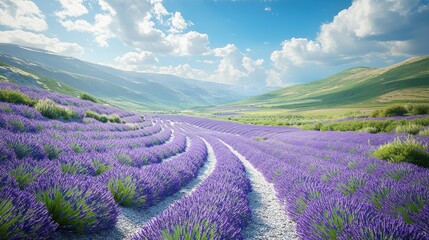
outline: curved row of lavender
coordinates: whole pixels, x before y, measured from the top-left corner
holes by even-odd
[[[0,237],[6,239],[42,239],[51,237],[55,231],[75,232],[79,234],[94,233],[115,227],[120,210],[119,206],[142,208],[148,207],[177,191],[197,176],[198,171],[206,161],[207,151],[205,143],[197,136],[190,134],[186,136],[169,123],[150,119],[144,120],[140,115],[115,108],[40,90],[16,86],[12,84],[1,83],[0,88],[18,90],[33,99],[52,99],[57,104],[68,108],[78,113],[81,117],[72,121],[53,120],[44,117],[32,107],[4,102],[0,103]],[[90,118],[83,117],[87,109],[105,115],[115,114],[127,123],[102,123]],[[166,162],[161,160],[177,156]]]
[[[299,236],[304,239],[429,239],[429,170],[405,163],[393,164],[370,157],[370,152],[378,146],[394,139],[398,135],[343,132],[325,132],[303,131],[294,128],[255,126],[182,116],[146,115],[144,119],[138,114],[62,95],[0,82],[0,88],[9,88],[18,90],[34,99],[49,99],[74,111],[78,117],[72,121],[48,120],[32,107],[0,102],[0,238],[13,239],[42,239],[52,237],[55,231],[75,232],[79,234],[94,233],[117,227],[117,219],[122,207],[142,208],[155,207],[159,201],[178,191],[196,177],[207,159],[207,147],[201,136],[213,146],[217,160],[216,169],[188,196],[183,198],[144,226],[132,237],[139,239],[210,237],[221,239],[241,239],[240,233],[250,215],[247,197],[250,186],[243,167],[235,155],[215,138],[221,139],[243,155],[275,186],[278,197],[284,205],[286,213],[296,221]],[[101,114],[118,115],[125,123],[102,123],[83,115],[88,110]],[[429,137],[416,137],[420,141],[428,143]]]
[[[270,181],[274,183],[278,197],[284,204],[286,213],[296,221],[298,234],[303,239],[429,239],[429,170],[408,163],[394,164],[370,157],[370,153],[379,145],[394,139],[398,135],[357,133],[302,131],[290,129],[280,134],[276,133],[268,127],[256,127],[232,123],[183,117],[174,117],[176,121],[188,122],[203,128],[216,130],[211,134],[226,142],[243,155]],[[429,143],[429,137],[419,137],[419,141]],[[264,141],[256,141],[256,137],[264,137]]]
[[[198,186],[194,192],[176,202],[166,210],[143,226],[140,230],[132,235],[130,239],[215,239],[219,240],[226,239],[242,239],[241,231],[249,219],[251,213],[247,197],[247,193],[251,190],[250,181],[246,176],[244,167],[238,158],[216,139],[209,136],[203,136],[213,148],[215,152],[215,156],[217,160],[215,168],[212,174]]]

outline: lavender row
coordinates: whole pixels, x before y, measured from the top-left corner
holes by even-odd
[[[197,176],[199,170],[204,164],[207,158],[207,148],[202,140],[194,136],[191,141],[191,145],[188,151],[183,153],[172,161],[164,162],[158,164],[145,166],[140,169],[129,167],[117,166],[114,171],[109,171],[99,177],[100,181],[106,183],[118,203],[125,206],[142,207],[147,207],[177,191]],[[132,191],[128,190],[135,189]]]
[[[300,237],[304,239],[320,239],[335,238],[342,239],[353,238],[362,239],[383,237],[397,239],[423,239],[429,237],[429,226],[426,221],[429,217],[429,207],[428,170],[404,163],[396,165],[388,164],[380,160],[360,159],[356,163],[363,166],[365,170],[333,163],[320,159],[302,157],[289,160],[291,151],[283,152],[283,155],[269,154],[266,146],[260,147],[250,140],[229,136],[224,136],[224,140],[247,158],[266,178],[274,183],[278,197],[285,203],[285,207],[288,213],[297,223],[297,230]],[[297,145],[295,152],[299,153],[300,149]]]
[[[88,141],[83,140],[66,138],[61,135],[56,134],[56,132],[41,134],[36,134],[24,133],[16,134],[6,130],[0,129],[2,137],[0,140],[0,145],[14,152],[16,156],[16,158],[21,159],[25,157],[30,156],[36,159],[42,159],[46,158],[53,159],[61,155],[68,154],[93,153],[106,153],[112,151],[117,151],[118,148],[131,150],[134,149],[151,147],[157,145],[163,144],[171,138],[171,130],[167,130],[158,134],[152,135],[147,137],[119,140],[121,139],[111,139],[103,141],[94,140]]]
[[[58,227],[63,231],[70,231],[82,233],[95,232],[111,228],[116,224],[118,212],[117,204],[138,207],[147,207],[169,195],[177,191],[191,180],[196,177],[198,170],[205,162],[207,155],[207,149],[201,139],[194,137],[190,150],[171,161],[154,166],[150,166],[140,169],[122,166],[100,155],[86,155],[82,158],[75,157],[75,161],[68,160],[51,161],[47,160],[35,161],[29,158],[18,160],[10,160],[3,164],[0,173],[0,189],[5,190],[13,186],[18,195],[29,193],[27,198],[19,199],[12,203],[9,195],[0,200],[6,204],[8,216],[13,216],[21,214],[27,217],[25,223],[27,227],[22,230],[20,223],[10,218],[1,219],[3,223],[11,225],[10,229],[5,231],[13,238],[20,238],[24,233],[29,238],[48,236]],[[28,227],[36,228],[41,224],[40,235],[35,231],[26,233]],[[40,203],[45,204],[47,211],[42,207]],[[25,232],[17,231],[13,229],[20,229]]]
[[[294,128],[263,126],[249,125],[245,124],[228,122],[194,117],[170,115],[154,115],[151,117],[156,117],[162,119],[168,119],[173,121],[182,122],[188,123],[201,129],[201,130],[206,129],[218,132],[234,134],[246,137],[251,137],[266,136],[277,135],[289,132],[297,131],[300,129]]]
[[[149,127],[146,123],[145,125],[136,123],[130,124],[106,123],[101,123],[95,120],[95,123],[82,123],[74,122],[66,124],[57,120],[38,119],[35,117],[32,118],[31,112],[24,116],[9,112],[2,112],[0,116],[0,127],[8,129],[15,132],[27,132],[36,133],[41,132],[44,130],[54,130],[66,132],[78,132],[80,133],[85,132],[102,135],[102,131],[109,131],[103,134],[113,133],[117,133],[117,135],[124,135],[133,134],[134,130],[138,130],[140,129],[148,134],[159,131],[160,126]]]
[[[131,239],[242,239],[241,230],[246,226],[251,214],[247,194],[251,189],[250,183],[246,176],[244,167],[236,156],[217,140],[204,136],[210,143],[215,150],[215,155],[217,160],[215,169],[211,175],[202,183],[197,188],[194,192],[180,200],[156,217],[143,226],[140,230],[132,235]]]
[[[23,161],[5,164],[0,172],[0,209],[1,215],[0,222],[2,237],[9,239],[41,239],[48,238],[58,229],[81,233],[94,232],[113,227],[116,223],[119,211],[113,198],[107,187],[101,184],[93,178],[61,173],[57,164],[46,161],[33,161],[29,159]]]
[[[129,117],[137,114],[121,109],[111,106],[94,103],[90,101],[78,99],[74,97],[66,95],[49,92],[41,89],[33,88],[26,87],[13,84],[1,82],[0,84],[0,88],[5,89],[11,89],[20,91],[28,96],[32,99],[50,99],[58,104],[73,107],[89,110],[109,115],[112,114],[117,114],[120,118]]]

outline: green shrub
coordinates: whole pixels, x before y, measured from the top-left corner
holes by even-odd
[[[92,162],[94,168],[97,176],[111,169],[113,167],[105,163],[100,160],[96,159],[93,159]]]
[[[396,127],[395,132],[398,133],[406,133],[414,135],[418,133],[422,128],[422,126],[421,125],[409,124],[407,125],[400,125]]]
[[[88,100],[96,103],[97,101],[97,99],[93,96],[89,94],[85,93],[83,93],[79,95],[79,98],[84,100]]]
[[[313,130],[320,131],[323,126],[324,125],[320,122],[319,122],[315,124],[303,124],[301,127],[302,130]]]
[[[101,115],[95,112],[91,111],[86,111],[85,114],[85,116],[89,118],[93,118],[97,120],[98,121],[105,123],[106,123],[110,120],[109,119],[106,115],[102,114]]]
[[[397,105],[393,105],[395,106],[390,106],[385,108],[382,112],[380,117],[386,117],[399,116],[403,116],[407,113],[407,109],[403,106]]]
[[[37,102],[37,100],[33,100],[23,93],[19,91],[10,89],[0,89],[0,101],[12,103],[17,104],[22,104],[30,106],[34,106]]]
[[[374,118],[381,117],[382,113],[382,110],[377,109],[377,110],[372,111],[369,116],[369,117]]]
[[[43,99],[45,100],[41,100],[35,105],[35,109],[41,113],[44,116],[51,119],[62,119],[67,120],[75,118],[77,118],[75,112],[67,108],[58,105],[53,101],[49,99]]]
[[[48,157],[48,160],[49,158],[51,160],[56,158],[60,155],[60,151],[58,147],[54,145],[50,144],[44,144],[43,147]]]
[[[410,104],[406,106],[407,110],[408,111],[410,115],[422,115],[429,114],[429,105],[417,104]]]
[[[364,127],[366,128],[362,128],[362,129],[358,131],[361,132],[374,133],[378,133],[379,131],[380,130],[375,127]]]
[[[268,138],[266,137],[257,137],[256,136],[255,141],[259,141],[257,142],[268,140]]]
[[[122,123],[122,122],[119,116],[115,114],[114,114],[110,116],[109,121],[109,122],[118,123]]]
[[[429,167],[429,153],[426,151],[428,146],[425,144],[417,141],[411,137],[407,137],[403,142],[398,137],[394,141],[381,146],[375,151],[373,152],[373,156],[393,163],[407,162],[418,165],[424,167]]]
[[[429,136],[429,128],[425,128],[427,129],[424,129],[419,132],[419,136]]]

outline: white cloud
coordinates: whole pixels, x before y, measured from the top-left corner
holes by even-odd
[[[270,69],[266,71],[266,77],[265,82],[266,80],[266,85],[272,87],[270,86],[274,87],[279,86],[283,86],[282,78],[280,73],[272,69]]]
[[[121,56],[117,57],[113,60],[119,64],[119,68],[127,70],[144,70],[153,69],[154,67],[153,65],[158,63],[159,61],[157,57],[151,52],[145,51],[142,51],[138,52],[129,52]]]
[[[268,6],[264,8],[264,12],[265,11],[271,12],[272,11],[271,7]]]
[[[210,65],[215,63],[215,61],[211,60],[202,60],[204,61],[199,61],[205,63],[206,64],[210,64]]]
[[[162,4],[162,0],[99,0],[99,4],[104,13],[95,15],[94,24],[82,19],[77,19],[73,20],[66,18],[59,19],[60,23],[69,31],[75,31],[92,33],[99,46],[108,47],[108,39],[117,37],[127,45],[142,50],[160,54],[180,56],[203,55],[208,54],[209,50],[208,43],[209,45],[208,35],[194,31],[184,32],[192,23],[185,20],[180,12],[169,13]],[[171,16],[168,20],[164,21],[166,16]],[[169,31],[165,30],[165,27],[170,27]]]
[[[13,30],[11,31],[0,31],[0,42],[7,43],[11,43],[31,47],[38,48],[54,52],[59,54],[78,57],[84,54],[84,50],[81,46],[76,43],[62,42],[57,38],[51,38],[46,36],[42,34],[37,34],[20,30]]]
[[[208,78],[213,81],[218,82],[229,84],[252,85],[254,86],[264,84],[265,75],[265,71],[262,65],[264,64],[264,60],[262,59],[253,60],[249,57],[244,54],[233,44],[229,44],[225,46],[226,47],[213,49],[213,54],[221,59],[214,73]]]
[[[162,4],[161,2],[156,2],[155,4],[154,2],[153,9],[154,14],[156,17],[156,19],[162,23],[164,22],[164,17],[170,15],[170,14],[165,8]]]
[[[84,0],[59,0],[60,3],[62,7],[62,10],[60,11],[55,12],[55,15],[59,17],[61,19],[63,19],[67,17],[78,17],[88,13],[88,9],[83,5]]]
[[[46,23],[44,14],[43,14],[35,3],[29,0],[2,0],[0,3],[0,25],[9,27],[13,29],[24,29],[39,32],[44,31],[48,29],[48,24]]]
[[[188,27],[188,23],[186,21],[182,16],[180,12],[175,12],[171,18],[169,20],[171,27],[169,31],[173,33],[178,33],[183,31]]]
[[[358,64],[363,63],[376,63],[385,62],[395,56],[408,56],[425,54],[429,53],[429,47],[426,42],[429,37],[429,9],[420,0],[382,0],[378,1],[364,0],[355,0],[349,8],[338,13],[331,22],[323,24],[317,38],[313,40],[302,38],[294,38],[283,41],[281,50],[274,51],[271,55],[271,59],[277,71],[283,76],[288,76],[287,71],[293,72],[298,81],[306,78],[309,73],[303,70],[301,76],[297,70],[302,67],[306,69],[321,66],[337,66],[350,63]]]
[[[164,66],[157,69],[158,73],[169,74],[175,75],[178,76],[185,78],[197,79],[202,80],[206,79],[209,77],[207,73],[203,70],[191,67],[189,64],[180,64],[176,66]]]
[[[167,36],[166,39],[168,43],[173,48],[172,52],[178,55],[186,56],[187,55],[202,55],[207,54],[209,50],[208,45],[209,43],[207,34],[203,34],[193,31],[191,31],[184,34],[172,34]]]
[[[92,24],[84,20],[79,19],[74,21],[70,20],[60,20],[60,23],[65,27],[67,31],[74,31],[92,33],[95,39],[99,46],[104,47],[108,47],[107,40],[114,36],[109,29],[109,25],[111,24],[112,20],[111,16],[108,14],[95,14],[95,22]]]

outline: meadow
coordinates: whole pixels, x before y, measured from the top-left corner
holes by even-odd
[[[89,95],[82,95],[78,98],[0,82],[0,239],[429,239],[429,137],[424,134],[411,135],[406,131],[396,131],[398,125],[377,134],[329,129],[303,130],[295,127],[259,126],[187,116],[137,113],[98,103]],[[411,119],[421,126],[418,132],[424,131],[428,117],[422,116]]]

